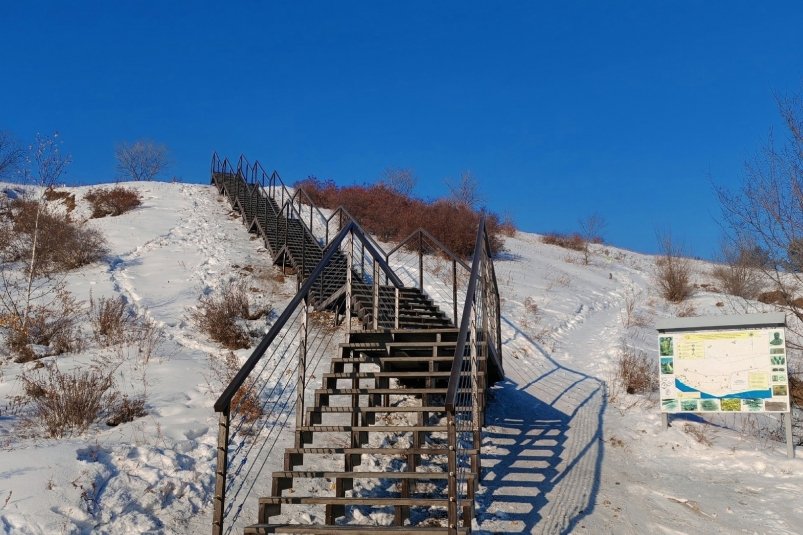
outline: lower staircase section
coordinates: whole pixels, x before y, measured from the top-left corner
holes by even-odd
[[[469,530],[449,531],[447,524],[449,499],[448,478],[449,447],[445,400],[458,333],[456,328],[352,332],[347,343],[340,344],[340,354],[331,360],[329,372],[322,374],[320,386],[314,393],[314,405],[307,408],[302,426],[296,428],[294,447],[285,450],[283,470],[272,474],[272,494],[259,499],[258,523],[245,528],[248,534],[287,533],[309,534],[416,533],[455,533]],[[464,502],[464,518],[473,518],[473,493],[479,468],[478,450],[466,451],[472,457],[471,468],[464,479],[469,499]]]

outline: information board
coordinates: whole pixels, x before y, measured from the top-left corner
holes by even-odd
[[[782,326],[759,328],[662,332],[658,334],[659,356],[659,381],[662,412],[786,412],[790,411],[786,350],[786,333]]]

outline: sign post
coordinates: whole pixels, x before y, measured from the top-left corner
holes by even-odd
[[[657,323],[659,354],[659,383],[663,427],[667,428],[669,415],[675,413],[780,413],[786,429],[787,454],[790,459],[794,456],[794,450],[791,421],[791,401],[789,393],[784,313],[726,316],[675,318],[665,319]]]

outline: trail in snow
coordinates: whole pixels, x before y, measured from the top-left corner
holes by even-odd
[[[495,388],[488,414],[483,451],[484,479],[479,511],[479,528],[486,533],[506,532],[559,533],[572,530],[594,506],[600,482],[603,457],[603,421],[606,405],[606,386],[602,379],[582,369],[583,365],[603,358],[617,347],[618,305],[623,298],[621,292],[610,291],[607,295],[597,296],[589,303],[581,303],[573,316],[560,323],[555,348],[551,353],[508,318],[503,322],[503,335],[506,340],[505,381]]]

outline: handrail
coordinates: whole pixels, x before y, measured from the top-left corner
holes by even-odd
[[[459,332],[446,395],[446,406],[447,412],[454,412],[456,404],[456,397],[463,365],[464,356],[471,319],[471,310],[474,304],[473,298],[476,288],[482,253],[482,248],[485,229],[485,217],[483,216],[480,221],[472,262],[471,273]]]
[[[394,253],[401,248],[418,235],[421,234],[425,236],[443,251],[448,257],[448,258],[457,262],[468,271],[470,271],[471,267],[465,263],[463,259],[454,254],[449,248],[436,238],[423,227],[419,227],[387,253],[386,258]]]
[[[353,222],[343,228],[324,251],[324,256],[293,298],[271,327],[247,360],[214,404],[215,412],[221,412],[227,408],[236,392],[243,384],[265,351],[281,330],[294,310],[312,289],[316,280],[323,272],[337,251],[339,246],[350,232],[355,234],[364,244],[395,287],[402,288],[403,284],[366,238],[366,234]]]

